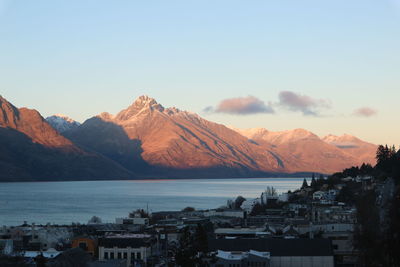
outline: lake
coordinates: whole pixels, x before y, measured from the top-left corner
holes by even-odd
[[[207,209],[216,208],[226,204],[227,199],[232,199],[239,195],[249,198],[258,197],[269,186],[273,186],[279,193],[300,188],[302,184],[303,178],[248,178],[244,179],[205,179],[183,180],[150,180],[59,182],[0,183],[0,225],[19,225],[26,221],[30,223],[43,224],[47,223],[68,224],[75,222],[86,223],[94,215],[98,216],[105,222],[114,222],[116,217],[126,217],[130,211],[142,208],[151,211],[165,211],[180,210],[188,206],[198,209]]]

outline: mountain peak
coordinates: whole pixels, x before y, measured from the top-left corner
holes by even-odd
[[[55,129],[60,133],[62,133],[71,129],[77,128],[80,124],[80,123],[62,114],[56,114],[52,116],[46,118],[46,121]]]
[[[64,120],[70,123],[75,123],[76,121],[69,117],[63,114],[58,113],[56,114],[55,114],[49,117],[59,118]]]
[[[160,104],[153,98],[150,97],[146,95],[142,95],[135,100],[132,105],[118,113],[115,118],[118,120],[127,120],[145,111],[151,111],[149,112],[156,110],[162,112],[164,111],[164,107]]]
[[[131,106],[132,107],[143,108],[148,107],[152,108],[150,107],[158,106],[162,107],[161,105],[157,103],[157,101],[153,98],[150,97],[146,95],[142,95],[137,98]]]

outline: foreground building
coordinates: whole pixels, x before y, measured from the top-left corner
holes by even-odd
[[[145,265],[150,257],[151,256],[152,248],[149,238],[145,237],[138,237],[126,235],[125,236],[107,237],[99,239],[99,260],[102,261],[121,259],[126,260],[126,266],[136,266]]]
[[[214,239],[209,241],[209,251],[213,254],[218,254],[219,251],[224,251],[224,253],[231,253],[231,255],[243,255],[252,251],[256,251],[259,253],[269,253],[270,257],[269,265],[264,266],[277,267],[296,267],[300,266],[315,267],[334,267],[334,257],[331,242],[329,239],[275,239],[271,238],[261,239],[255,239],[247,238],[245,239]],[[237,262],[238,265],[231,265],[237,267],[248,266],[247,262],[242,264]]]
[[[228,252],[220,250],[213,256],[218,260],[210,266],[221,267],[229,267],[236,266],[234,267],[245,266],[249,266],[270,267],[270,252],[262,252],[251,250],[248,252]]]

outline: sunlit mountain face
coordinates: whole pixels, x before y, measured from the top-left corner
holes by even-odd
[[[0,124],[3,135],[2,142],[2,168],[7,168],[3,175],[5,179],[21,175],[27,179],[119,179],[155,177],[163,178],[168,177],[206,178],[219,177],[256,177],[270,174],[308,172],[332,173],[354,165],[359,165],[365,162],[373,164],[376,146],[349,135],[320,137],[304,129],[300,129],[278,132],[272,132],[262,128],[250,129],[234,129],[203,119],[197,114],[175,108],[165,108],[154,99],[147,96],[140,96],[127,108],[114,115],[105,112],[87,120],[81,125],[68,117],[57,115],[44,119],[38,111],[25,108],[18,109],[2,97]],[[24,139],[20,142],[11,142],[17,138]]]

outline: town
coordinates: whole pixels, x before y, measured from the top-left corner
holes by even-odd
[[[274,188],[269,186],[255,199],[246,199],[241,196],[228,201],[224,207],[207,210],[196,210],[190,206],[180,211],[166,211],[149,213],[142,209],[131,212],[126,218],[116,218],[114,223],[102,223],[101,218],[94,216],[85,224],[59,225],[38,225],[25,223],[20,226],[3,226],[0,230],[0,266],[142,266],[214,266],[218,267],[261,266],[279,267],[296,266],[397,266],[399,258],[397,249],[399,244],[399,179],[392,177],[398,177],[400,153],[393,148],[380,146],[377,153],[377,166],[364,164],[360,167],[353,167],[327,177],[321,175],[317,178],[313,175],[309,184],[305,178],[302,187],[295,191],[278,194]]]

